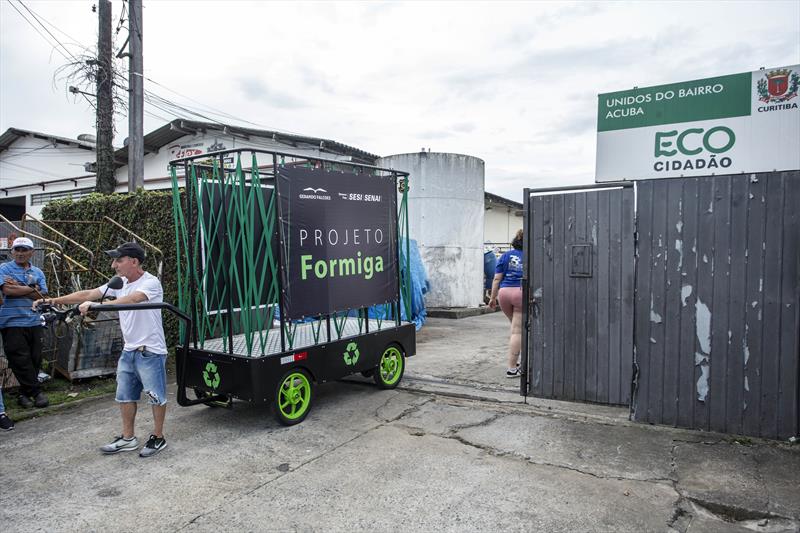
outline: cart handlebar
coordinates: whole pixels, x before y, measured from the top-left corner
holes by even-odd
[[[188,323],[192,321],[189,315],[185,313],[173,305],[165,302],[160,302],[158,303],[147,303],[125,304],[93,304],[89,306],[89,310],[94,311],[131,311],[140,310],[161,309],[165,309],[171,312],[183,320]]]
[[[129,311],[159,309],[166,309],[182,320],[187,324],[187,335],[192,326],[192,320],[190,316],[173,305],[165,302],[158,303],[116,304],[93,304],[89,306],[89,310],[94,311]],[[224,402],[229,400],[226,395],[217,395],[193,400],[187,399],[185,388],[185,377],[186,367],[188,363],[188,351],[189,343],[187,339],[182,348],[184,357],[182,364],[179,364],[177,380],[178,382],[177,400],[179,405],[183,406],[187,406],[217,401]]]

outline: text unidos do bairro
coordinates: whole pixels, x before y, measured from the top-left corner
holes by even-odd
[[[607,98],[605,103],[607,110],[605,118],[610,119],[637,116],[646,114],[642,104],[696,96],[719,94],[724,91],[724,85],[720,83],[709,85],[702,85],[674,90],[657,91],[654,93],[645,93],[641,94]]]
[[[313,254],[301,254],[300,259],[301,280],[305,280],[312,276],[318,279],[338,277],[360,276],[367,280],[371,279],[375,273],[384,272],[384,258],[379,255],[372,256],[363,254],[362,251],[356,251],[355,257],[344,257],[324,259],[315,259]],[[342,230],[332,229],[299,229],[300,248],[319,247],[325,249],[348,246],[352,252],[352,246],[382,244],[385,238],[384,231],[380,228],[350,228]]]

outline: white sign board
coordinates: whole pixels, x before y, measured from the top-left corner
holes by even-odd
[[[791,66],[599,95],[596,176],[597,182],[691,176],[699,176],[800,169],[800,65]]]

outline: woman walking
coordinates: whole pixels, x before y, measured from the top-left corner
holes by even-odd
[[[497,264],[493,281],[489,307],[494,309],[499,301],[500,307],[511,323],[511,329],[509,342],[506,377],[513,378],[520,376],[519,361],[521,346],[522,300],[521,280],[523,276],[523,232],[520,228],[511,243],[512,249],[502,255]]]

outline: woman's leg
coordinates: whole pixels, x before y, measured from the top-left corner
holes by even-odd
[[[512,321],[514,309],[513,294],[514,288],[501,288],[498,292],[498,302],[502,311],[510,321]]]
[[[511,332],[509,341],[508,360],[508,368],[512,369],[516,367],[521,348],[521,334],[522,314],[521,310],[515,309],[513,315],[511,322]]]

